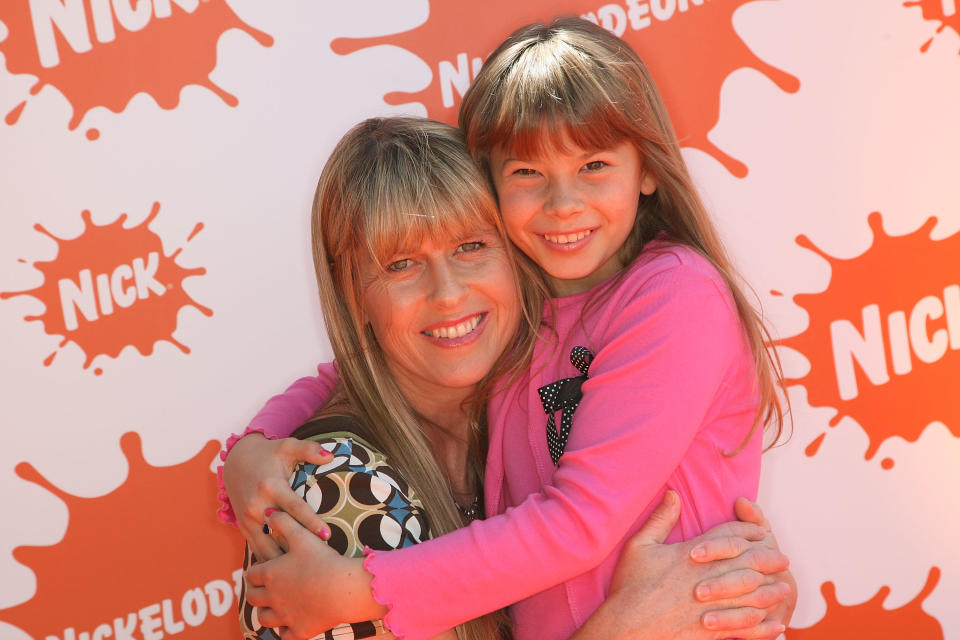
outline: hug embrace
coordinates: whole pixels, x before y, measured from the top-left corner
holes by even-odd
[[[369,119],[353,128],[336,146],[320,177],[313,208],[313,251],[324,320],[336,360],[269,401],[240,438],[230,438],[222,476],[229,500],[220,514],[238,525],[248,542],[247,577],[240,614],[247,638],[431,637],[544,639],[579,638],[772,638],[782,632],[796,601],[796,585],[755,500],[765,431],[773,443],[781,435],[784,413],[775,391],[779,368],[764,345],[766,329],[749,303],[690,177],[663,103],[642,61],[627,44],[596,25],[573,18],[520,28],[491,54],[463,99],[458,128],[414,118]]]

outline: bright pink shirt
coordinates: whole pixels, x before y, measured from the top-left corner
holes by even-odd
[[[384,621],[397,636],[411,640],[428,637],[478,615],[512,604],[516,640],[568,638],[604,600],[622,544],[641,526],[668,487],[679,492],[683,507],[680,522],[670,540],[692,538],[713,525],[733,518],[732,504],[737,496],[756,497],[762,434],[759,426],[742,447],[755,417],[757,396],[754,365],[732,297],[722,278],[704,258],[687,248],[655,240],[585,313],[584,305],[605,283],[588,292],[555,300],[556,317],[545,319],[557,329],[561,344],[546,342],[537,347],[530,375],[492,398],[489,405],[490,443],[485,482],[486,520],[411,548],[369,555],[364,566],[374,575],[374,596],[391,609]],[[578,373],[568,360],[571,347],[584,345],[595,354],[565,452],[555,467],[546,446],[546,420],[536,388]]]

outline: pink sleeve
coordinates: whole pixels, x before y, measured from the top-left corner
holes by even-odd
[[[296,429],[311,418],[331,394],[339,378],[335,363],[323,363],[318,366],[318,375],[314,377],[305,377],[297,380],[281,394],[271,397],[240,434],[231,434],[226,440],[224,449],[220,453],[221,462],[225,461],[234,444],[245,435],[252,433],[261,433],[269,439],[289,437]],[[218,517],[221,521],[230,524],[236,524],[236,518],[224,487],[222,477],[223,463],[217,467],[218,497],[219,502]]]
[[[396,636],[409,640],[427,638],[457,624],[518,601],[596,567],[609,555],[660,491],[685,454],[731,370],[743,362],[744,342],[739,318],[726,291],[710,278],[698,272],[670,270],[652,277],[622,302],[605,333],[612,338],[597,347],[566,451],[550,483],[507,512],[404,550],[373,553],[365,564],[374,577],[374,598],[391,606],[385,622]],[[508,421],[507,428],[527,428],[524,424]]]

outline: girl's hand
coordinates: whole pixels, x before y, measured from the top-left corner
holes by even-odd
[[[275,545],[288,551],[272,560],[258,563],[247,570],[246,579],[247,583],[246,598],[249,603],[260,608],[258,614],[261,625],[280,629],[281,640],[306,640],[344,622],[358,622],[382,618],[388,610],[374,601],[370,591],[371,575],[363,569],[363,560],[359,558],[345,558],[285,513],[276,511],[266,519]]]
[[[778,609],[796,588],[772,576],[787,568],[788,560],[780,551],[767,545],[768,532],[751,511],[740,515],[754,521],[725,523],[690,541],[668,545],[663,543],[681,514],[679,497],[670,490],[642,529],[625,546],[613,579],[608,599],[573,638],[579,639],[616,638],[638,640],[715,640],[725,638],[773,638],[783,632],[785,623],[777,615]]]
[[[329,463],[333,457],[316,442],[291,438],[270,440],[257,432],[245,436],[236,442],[224,462],[223,471],[223,482],[237,518],[237,525],[257,559],[261,560],[275,558],[282,552],[272,538],[263,532],[265,511],[272,508],[286,511],[310,531],[317,533],[327,527],[306,502],[292,491],[289,482],[294,465],[302,461],[320,464]]]

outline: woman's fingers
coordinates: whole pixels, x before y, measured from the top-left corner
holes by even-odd
[[[665,540],[679,519],[681,508],[679,495],[674,490],[668,490],[665,494],[663,500],[651,514],[640,530],[631,538],[630,544],[644,546],[651,544],[663,544]]]
[[[753,628],[764,621],[766,614],[766,610],[750,607],[740,607],[738,608],[707,611],[701,618],[701,623],[704,628],[713,631],[728,631]]]
[[[769,531],[770,525],[758,504],[743,497],[739,497],[735,502],[734,507],[735,513],[740,521],[753,523],[758,525]]]

